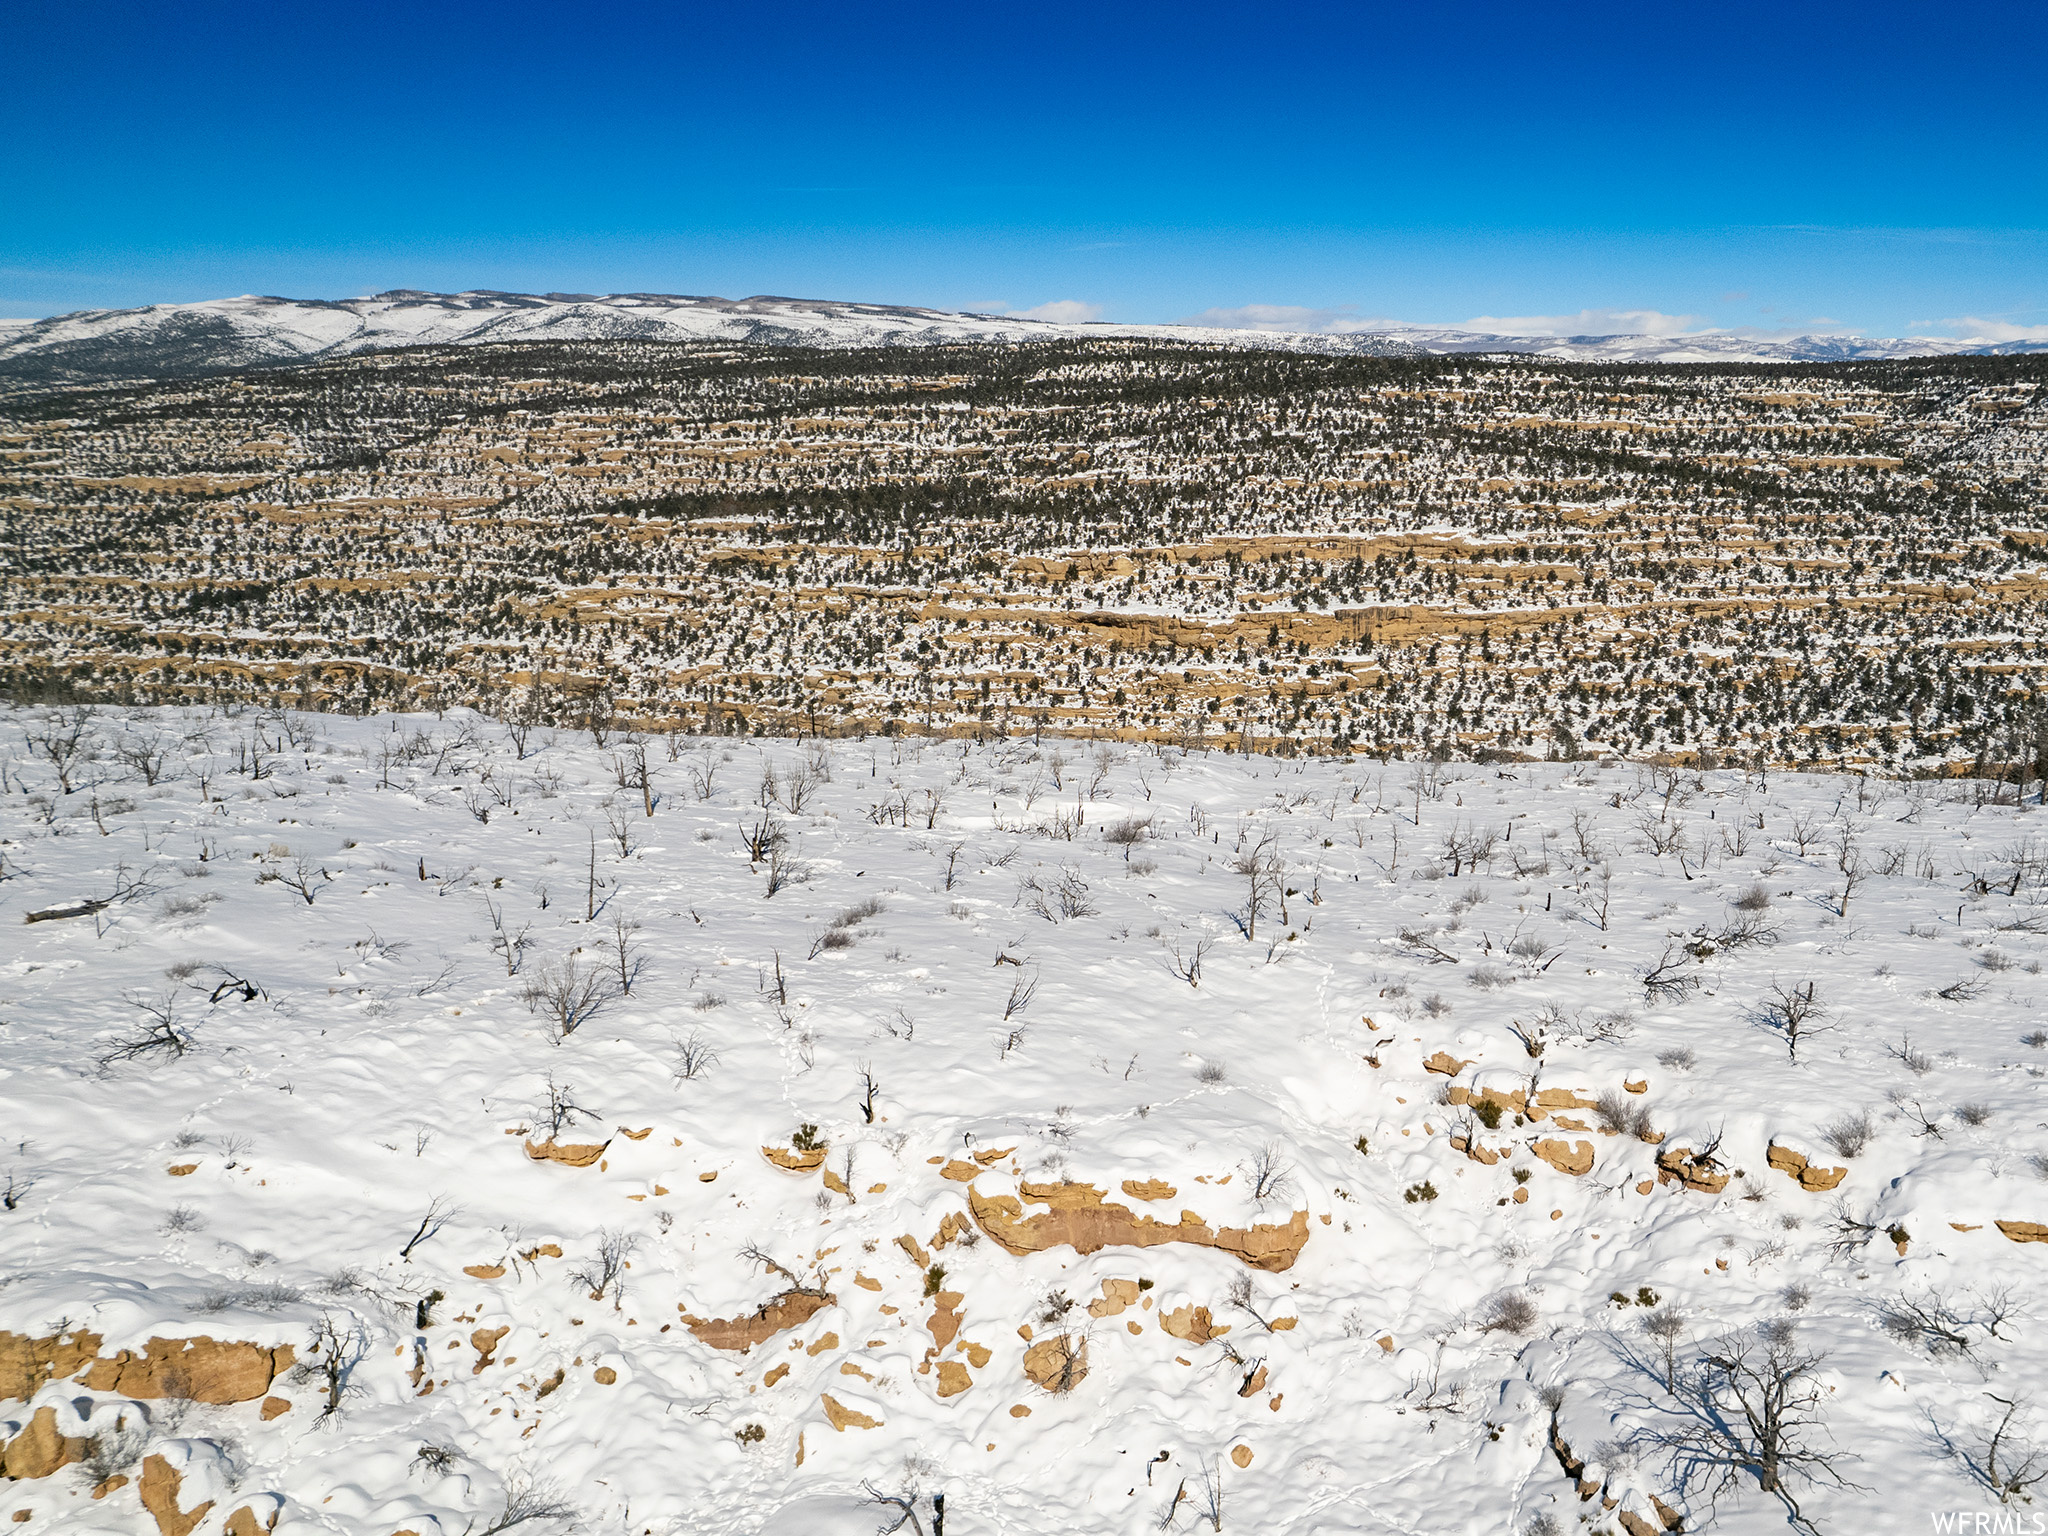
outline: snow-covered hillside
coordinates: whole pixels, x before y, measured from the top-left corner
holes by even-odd
[[[953,1536],[1118,1531],[1551,1533],[1785,1528],[1789,1511],[1737,1462],[1756,1446],[1731,1409],[1743,1362],[1785,1387],[1784,1487],[1824,1530],[1922,1531],[1935,1510],[2000,1508],[1988,1479],[2039,1476],[2048,1418],[2018,1407],[1988,1467],[1990,1429],[2048,1368],[2043,852],[2034,805],[1993,804],[1993,785],[1685,772],[1594,763],[1493,766],[1270,760],[1074,744],[546,738],[475,719],[17,711],[0,723],[1,974],[0,1505],[26,1531],[543,1532],[871,1533],[906,1509]]]
[[[1228,329],[1190,325],[1064,324],[1018,317],[952,313],[911,307],[767,297],[738,299],[650,294],[535,295],[482,291],[448,294],[399,290],[362,298],[318,301],[252,296],[121,310],[82,311],[31,322],[0,322],[0,376],[60,380],[167,375],[297,362],[387,347],[536,340],[720,341],[741,344],[854,348],[1127,336],[1268,349],[1373,355],[1526,353],[1584,362],[1825,361],[2034,350],[2034,343],[2001,346],[1923,338],[1879,340],[1826,335],[1770,340],[1710,333],[1685,336],[1516,336],[1427,328],[1337,334]]]

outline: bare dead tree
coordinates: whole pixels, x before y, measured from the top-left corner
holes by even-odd
[[[1458,964],[1457,957],[1439,946],[1431,936],[1411,927],[1403,927],[1398,931],[1396,947],[1407,956],[1433,964],[1440,963]]]
[[[1179,939],[1171,937],[1161,940],[1169,954],[1169,967],[1174,975],[1187,982],[1191,988],[1199,989],[1203,960],[1216,941],[1212,935],[1202,935],[1194,938],[1185,949]]]
[[[1596,817],[1581,809],[1572,813],[1572,829],[1577,856],[1583,865],[1589,868],[1602,860],[1604,856],[1603,848],[1596,835],[1598,824]]]
[[[1405,1395],[1421,1410],[1432,1413],[1440,1412],[1456,1414],[1465,1410],[1468,1384],[1455,1378],[1446,1382],[1444,1378],[1444,1344],[1439,1338],[1426,1372],[1419,1372],[1413,1377]]]
[[[1736,950],[1752,947],[1765,947],[1776,944],[1781,936],[1781,928],[1769,920],[1765,912],[1760,910],[1745,911],[1737,909],[1720,927],[1711,929],[1705,924],[1694,930],[1693,937],[1715,951]]]
[[[1098,910],[1088,883],[1075,869],[1063,869],[1056,875],[1028,874],[1019,882],[1017,901],[1034,914],[1054,923],[1092,915]]]
[[[175,744],[160,733],[153,732],[147,735],[124,736],[115,746],[115,755],[123,763],[141,776],[146,786],[153,786],[178,776],[173,755]]]
[[[1122,850],[1125,863],[1129,862],[1132,849],[1152,836],[1152,817],[1140,817],[1132,816],[1115,822],[1105,829],[1103,835],[1105,843]]]
[[[175,1059],[184,1056],[193,1046],[193,1034],[178,1018],[178,988],[172,987],[155,996],[130,994],[127,1001],[137,1014],[129,1030],[101,1052],[98,1061],[102,1069],[114,1064],[160,1055]]]
[[[401,1248],[399,1255],[402,1261],[409,1263],[411,1253],[418,1247],[434,1238],[461,1211],[461,1207],[445,1195],[435,1195],[432,1199],[412,1235]]]
[[[2000,1289],[1984,1295],[1968,1289],[1958,1298],[1934,1287],[1918,1295],[1901,1295],[1882,1302],[1877,1319],[1886,1333],[1903,1342],[1921,1345],[1933,1356],[1969,1357],[1982,1339],[2003,1339],[2000,1328],[2019,1312],[2019,1304],[2012,1290]]]
[[[34,1175],[25,1175],[14,1169],[9,1169],[5,1177],[4,1184],[0,1184],[0,1209],[10,1212],[17,1210],[21,1202],[38,1181]]]
[[[875,1100],[880,1088],[871,1068],[864,1068],[861,1075],[861,1105],[866,1123],[873,1124],[875,1119]]]
[[[1248,940],[1255,941],[1258,919],[1284,887],[1285,864],[1278,850],[1280,835],[1278,829],[1267,829],[1250,848],[1240,849],[1230,860],[1228,868],[1246,882],[1246,901],[1241,926]]]
[[[1827,1219],[1829,1229],[1833,1235],[1830,1242],[1830,1253],[1837,1258],[1851,1258],[1869,1243],[1880,1230],[1873,1210],[1857,1217],[1844,1200],[1839,1200]]]
[[[1596,918],[1599,928],[1603,931],[1607,931],[1614,881],[1614,871],[1611,864],[1603,860],[1596,870],[1590,870],[1586,879],[1581,885],[1580,904]]]
[[[715,782],[719,767],[713,748],[707,745],[695,761],[686,764],[685,768],[690,778],[692,790],[700,802],[709,801],[715,790]]]
[[[1497,829],[1477,829],[1468,824],[1455,824],[1442,838],[1441,856],[1450,866],[1450,874],[1454,878],[1467,871],[1475,873],[1493,861],[1501,836]]]
[[[679,1081],[693,1081],[706,1073],[718,1063],[718,1053],[699,1035],[694,1033],[686,1038],[672,1041],[676,1053],[674,1075]]]
[[[1682,823],[1658,817],[1643,815],[1637,819],[1637,828],[1651,852],[1658,857],[1675,854],[1682,859],[1691,851],[1686,829]]]
[[[1258,1309],[1259,1300],[1253,1281],[1248,1274],[1239,1273],[1233,1277],[1227,1295],[1231,1305],[1251,1316],[1268,1332],[1272,1331],[1271,1321]]]
[[[596,747],[603,750],[607,745],[614,727],[612,690],[608,685],[600,685],[585,696],[583,726],[589,732]]]
[[[1685,1317],[1674,1307],[1668,1306],[1649,1313],[1642,1320],[1642,1327],[1655,1343],[1662,1357],[1664,1369],[1664,1384],[1667,1392],[1675,1392],[1677,1388],[1677,1354],[1688,1327]]]
[[[82,705],[60,710],[52,710],[26,731],[26,739],[32,754],[48,762],[56,773],[61,791],[66,796],[76,792],[80,768],[91,758],[97,715],[91,707]]]
[[[338,1320],[331,1313],[323,1315],[314,1327],[308,1350],[308,1358],[299,1365],[295,1374],[302,1373],[302,1379],[318,1381],[325,1400],[317,1422],[325,1422],[339,1415],[346,1399],[360,1390],[353,1381],[355,1370],[369,1354],[369,1337],[361,1323],[352,1318]]]
[[[741,823],[742,842],[747,851],[750,863],[756,867],[767,861],[771,851],[781,846],[786,840],[786,832],[781,822],[771,813],[765,811],[752,825]]]
[[[1918,1099],[1908,1100],[1896,1096],[1893,1101],[1903,1116],[1917,1125],[1916,1136],[1946,1139],[1939,1123],[1940,1110],[1930,1115]]]
[[[1802,811],[1793,814],[1789,819],[1788,827],[1799,856],[1805,858],[1813,846],[1820,842],[1825,832],[1824,820],[1812,812]]]
[[[1642,1432],[1640,1439],[1669,1453],[1674,1476],[1683,1490],[1701,1489],[1711,1505],[1753,1477],[1759,1490],[1782,1501],[1794,1527],[1811,1533],[1817,1529],[1796,1500],[1794,1487],[1856,1488],[1841,1469],[1852,1457],[1836,1449],[1823,1424],[1827,1390],[1818,1378],[1827,1356],[1800,1348],[1791,1324],[1772,1323],[1725,1337],[1679,1377],[1676,1390],[1666,1394],[1667,1421]]]
[[[1773,982],[1769,997],[1761,1004],[1757,1014],[1759,1023],[1782,1034],[1788,1047],[1788,1060],[1796,1062],[1798,1049],[1803,1040],[1813,1035],[1829,1031],[1838,1026],[1829,1022],[1830,1010],[1817,997],[1816,984],[1809,980],[1789,987]]]
[[[1845,857],[1841,867],[1843,882],[1837,901],[1837,915],[1846,918],[1853,896],[1870,878],[1872,870],[1852,848]]]
[[[545,1078],[546,1097],[538,1109],[536,1118],[546,1124],[549,1141],[556,1140],[564,1129],[572,1125],[578,1117],[596,1119],[596,1115],[575,1102],[573,1098],[573,1086],[567,1083],[558,1083],[551,1071]]]
[[[1986,1392],[1985,1396],[2004,1410],[1977,1450],[1960,1453],[1971,1472],[2006,1505],[2017,1499],[2031,1503],[2033,1489],[2048,1479],[2048,1455],[2013,1427],[2013,1420],[2026,1412],[2026,1401]]]
[[[807,1281],[756,1244],[749,1244],[740,1250],[739,1257],[779,1276],[787,1282],[789,1294],[820,1296],[829,1294],[822,1282],[822,1277]]]
[[[237,996],[244,1004],[268,995],[261,986],[220,966],[212,966],[211,969],[222,977],[208,995],[208,1004],[217,1005],[225,999]]]
[[[622,859],[629,858],[635,845],[635,829],[626,810],[608,800],[600,808],[611,838],[618,851],[618,857]]]
[[[615,979],[609,972],[581,962],[573,954],[543,967],[527,981],[521,996],[529,1010],[542,1019],[557,1044],[598,1015],[614,998]]]
[[[1008,1023],[1025,1012],[1034,1000],[1039,978],[1035,967],[1027,971],[1021,970],[1014,980],[1003,1010],[1003,1020]]]
[[[643,973],[646,965],[644,949],[636,940],[641,924],[621,914],[615,914],[612,925],[610,949],[613,957],[613,971],[621,994],[630,998],[634,984]]]
[[[792,814],[801,814],[814,798],[820,787],[829,780],[828,761],[818,756],[813,757],[790,768],[783,778],[781,788],[781,801]]]
[[[1259,1149],[1248,1165],[1242,1165],[1249,1181],[1254,1201],[1260,1205],[1290,1196],[1294,1187],[1292,1166],[1285,1161],[1281,1147],[1276,1143],[1267,1143]]]
[[[1640,981],[1647,997],[1657,1001],[1671,1003],[1679,1002],[1689,997],[1701,987],[1702,980],[1689,969],[1694,963],[1692,955],[1686,950],[1667,943],[1658,961],[1641,972]]]
[[[502,1532],[532,1523],[560,1523],[573,1527],[577,1519],[577,1508],[551,1483],[534,1480],[524,1474],[515,1474],[507,1478],[501,1511],[479,1536],[498,1536]]]
[[[289,867],[275,867],[267,869],[258,877],[259,883],[276,883],[297,894],[310,906],[314,904],[319,890],[332,876],[322,867],[304,854],[295,854]]]
[[[885,1494],[871,1481],[863,1480],[862,1487],[865,1496],[863,1502],[895,1510],[898,1516],[891,1522],[886,1514],[882,1517],[886,1523],[878,1527],[878,1536],[892,1536],[907,1524],[920,1536],[924,1536],[924,1527],[915,1505],[919,1496],[914,1490],[899,1494]]]
[[[655,798],[652,792],[650,768],[644,744],[634,742],[621,751],[614,754],[614,768],[619,788],[636,788],[640,792],[645,816],[651,818],[654,812]]]
[[[623,1276],[638,1240],[620,1229],[604,1229],[599,1234],[596,1252],[571,1272],[570,1279],[587,1291],[591,1300],[612,1299],[616,1310],[622,1306],[624,1290]]]
[[[805,882],[810,876],[809,867],[798,861],[786,840],[779,839],[766,850],[767,876],[765,895],[771,898],[790,885]]]
[[[1885,1046],[1887,1053],[1917,1075],[1924,1075],[1932,1070],[1932,1060],[1913,1046],[1910,1036],[1902,1035],[1899,1044]]]
[[[506,730],[508,738],[515,748],[515,761],[523,761],[528,754],[528,744],[537,719],[537,713],[530,695],[507,710],[500,722]]]
[[[503,910],[486,895],[483,900],[493,928],[491,948],[504,961],[507,976],[516,976],[523,964],[525,953],[532,945],[530,922],[522,924],[517,929],[507,928]]]
[[[1198,1517],[1208,1521],[1213,1532],[1220,1532],[1223,1527],[1224,1489],[1220,1455],[1202,1464],[1201,1471],[1202,1475],[1200,1501],[1197,1510]]]

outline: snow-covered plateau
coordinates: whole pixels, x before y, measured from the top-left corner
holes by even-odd
[[[33,321],[0,321],[0,376],[54,382],[173,375],[305,362],[391,347],[527,341],[623,340],[846,348],[1127,338],[1259,349],[1384,356],[1527,353],[1569,361],[1648,363],[1735,361],[1813,362],[2038,351],[2048,343],[1815,335],[1763,339],[1724,331],[1681,335],[1513,336],[1423,326],[1336,333],[1220,328],[1211,326],[1062,323],[1020,316],[956,313],[918,307],[760,296],[745,299],[636,293],[603,295],[398,291],[334,301],[256,295],[125,309],[80,311]]]
[[[21,1532],[744,1533],[1503,1533],[2032,1530],[2048,1464],[2048,1408],[2028,1402],[2048,1365],[2048,1021],[2041,1013],[2048,865],[2037,800],[1991,783],[1706,772],[1608,762],[1479,765],[1248,757],[1066,742],[774,741],[551,734],[479,719],[14,708],[0,724],[0,1447],[0,1508]]]

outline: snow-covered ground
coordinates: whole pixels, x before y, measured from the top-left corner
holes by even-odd
[[[1787,1450],[1830,1452],[1844,1485],[1786,1485],[1824,1530],[1921,1531],[1941,1509],[2011,1513],[1973,1472],[2006,1398],[2022,1403],[2048,1363],[2041,1288],[2048,1224],[2041,963],[2048,917],[2036,805],[1992,804],[1992,787],[1549,763],[1506,767],[1244,758],[1058,743],[526,740],[484,720],[101,712],[81,730],[58,711],[3,718],[0,1030],[0,1425],[9,1471],[70,1463],[0,1487],[21,1531],[171,1531],[210,1498],[200,1530],[456,1534],[561,1529],[555,1499],[590,1532],[868,1533],[898,1517],[862,1485],[968,1533],[1643,1531],[1713,1516],[1713,1429],[1733,1399],[1711,1358],[1790,1361]],[[1717,1503],[1722,1530],[1782,1530],[1788,1508],[1743,1474]],[[2048,1413],[2019,1408],[2000,1447],[2000,1473],[2048,1440]],[[564,1037],[549,1022],[548,981],[599,1005]],[[1811,1159],[1813,1191],[1768,1161],[1772,1142]]]

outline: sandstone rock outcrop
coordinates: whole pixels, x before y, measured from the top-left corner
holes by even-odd
[[[101,1356],[102,1335],[83,1331],[37,1339],[0,1330],[0,1400],[29,1398],[47,1381],[73,1379],[93,1391],[147,1400],[178,1396],[213,1405],[245,1402],[264,1396],[274,1378],[292,1365],[296,1355],[292,1345],[270,1346],[200,1337],[181,1339],[153,1337],[138,1351],[125,1349]]]
[[[188,1510],[181,1508],[183,1474],[161,1454],[151,1454],[143,1460],[139,1491],[142,1504],[155,1520],[161,1536],[189,1536],[213,1506],[214,1500],[208,1499]]]
[[[831,1293],[805,1290],[788,1290],[768,1301],[749,1316],[727,1319],[706,1319],[684,1314],[681,1320],[693,1335],[713,1348],[743,1352],[781,1332],[801,1326],[820,1310],[835,1304],[836,1299]]]
[[[1573,1176],[1582,1176],[1594,1167],[1595,1151],[1593,1143],[1585,1140],[1567,1142],[1562,1140],[1545,1138],[1534,1142],[1531,1149],[1536,1156],[1560,1171]]]
[[[24,1428],[0,1446],[0,1479],[23,1480],[44,1478],[83,1459],[91,1441],[86,1437],[67,1437],[59,1431],[55,1407],[44,1406],[37,1409]]]
[[[1704,1193],[1720,1193],[1726,1186],[1731,1175],[1717,1169],[1687,1146],[1665,1148],[1657,1157],[1658,1184],[1675,1182],[1687,1189]]]
[[[1783,1172],[1797,1180],[1802,1188],[1814,1192],[1823,1192],[1834,1189],[1846,1178],[1849,1170],[1844,1167],[1821,1167],[1813,1164],[1801,1153],[1773,1142],[1767,1148],[1767,1163],[1772,1169]]]
[[[1197,1344],[1205,1344],[1231,1331],[1232,1325],[1214,1323],[1208,1307],[1184,1305],[1169,1311],[1161,1310],[1160,1327],[1170,1335]]]
[[[1025,1352],[1023,1364],[1026,1375],[1036,1384],[1050,1392],[1058,1393],[1070,1390],[1086,1378],[1089,1371],[1087,1339],[1063,1334],[1054,1334],[1032,1345]]]
[[[1307,1211],[1296,1211],[1285,1225],[1256,1224],[1244,1229],[1212,1228],[1196,1213],[1183,1210],[1178,1223],[1167,1223],[1104,1200],[1103,1192],[1090,1184],[1042,1184],[1022,1183],[1021,1196],[985,1195],[970,1185],[968,1193],[970,1210],[985,1234],[1014,1255],[1037,1252],[1065,1244],[1086,1255],[1111,1245],[1145,1247],[1177,1242],[1223,1250],[1256,1268],[1279,1273],[1291,1267],[1309,1238]],[[1047,1207],[1044,1211],[1026,1216],[1025,1202]]]
[[[849,1428],[860,1428],[865,1429],[881,1427],[883,1420],[844,1405],[829,1394],[821,1394],[821,1404],[828,1419],[835,1431],[842,1432]]]

